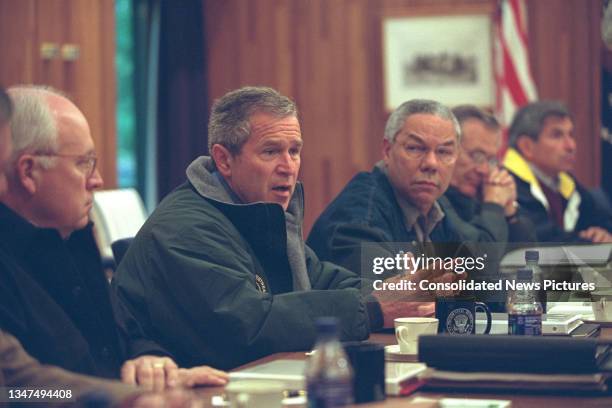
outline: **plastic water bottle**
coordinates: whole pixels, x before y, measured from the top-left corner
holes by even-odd
[[[352,384],[352,378],[353,374],[348,359],[338,338],[338,322],[337,318],[318,318],[316,322],[318,332],[318,336],[315,346],[315,353],[310,356],[306,366],[305,375],[307,384],[308,408],[326,408],[350,405],[353,401]]]
[[[542,307],[536,296],[537,291],[533,289],[533,271],[530,269],[519,269],[517,272],[517,277],[515,281],[516,289],[509,292],[507,304],[508,318],[508,334],[513,335],[542,335]]]
[[[538,264],[539,262],[539,251],[535,250],[525,250],[525,257],[526,269],[531,269],[533,272],[533,281],[539,283],[541,287],[537,294],[537,300],[541,303],[542,307],[544,313],[546,313],[546,305],[547,297],[546,292],[543,288],[543,275],[541,269]]]

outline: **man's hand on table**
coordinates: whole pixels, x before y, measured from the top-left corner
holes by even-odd
[[[583,239],[589,240],[594,243],[608,243],[612,242],[612,234],[606,230],[600,227],[593,226],[585,230],[579,232],[579,236]]]
[[[179,383],[185,387],[192,387],[202,385],[222,386],[227,384],[229,377],[227,373],[208,366],[199,366],[186,369],[184,368],[179,368]]]
[[[165,357],[148,355],[144,355],[125,362],[121,370],[121,380],[126,383],[140,386],[147,390],[162,391],[169,388],[184,387],[191,387],[201,385],[225,385],[228,380],[228,375],[224,372],[212,368],[207,366],[200,366],[187,369],[178,367],[176,363],[169,357]]]

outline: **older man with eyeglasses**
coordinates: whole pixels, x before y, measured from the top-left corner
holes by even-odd
[[[153,342],[143,340],[139,355],[134,355],[127,349],[114,318],[107,280],[102,271],[100,255],[93,237],[89,214],[93,201],[93,192],[102,186],[103,181],[96,167],[96,154],[88,123],[82,112],[68,99],[56,91],[40,87],[20,86],[8,89],[14,107],[11,122],[13,152],[7,167],[8,189],[0,200],[0,244],[12,263],[19,266],[13,272],[0,270],[0,328],[8,331],[20,340],[26,350],[44,364],[51,364],[80,373],[111,378],[121,377],[126,382],[157,390],[184,384],[202,383],[224,384],[226,375],[208,367],[180,370],[164,349]]]
[[[307,242],[320,258],[342,265],[359,274],[364,267],[361,256],[362,245],[366,243],[384,243],[395,242],[410,243],[406,250],[422,252],[423,243],[454,243],[456,248],[466,241],[481,242],[491,242],[496,239],[486,231],[477,229],[462,221],[447,202],[439,200],[448,187],[459,155],[461,134],[459,124],[450,110],[438,102],[427,100],[411,100],[403,104],[392,113],[387,121],[383,141],[383,159],[375,165],[371,172],[362,172],[356,175],[324,211],[314,225]]]
[[[449,187],[445,195],[461,218],[471,224],[490,231],[494,234],[499,242],[531,242],[536,240],[533,226],[527,218],[518,215],[516,185],[513,178],[506,170],[499,167],[497,155],[501,145],[500,127],[494,116],[472,105],[462,105],[454,108],[453,113],[461,125],[462,139],[460,151]]]

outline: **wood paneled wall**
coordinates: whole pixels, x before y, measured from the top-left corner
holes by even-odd
[[[314,0],[310,1],[262,0],[254,2],[234,0],[220,2],[212,0],[206,2],[205,13],[206,18],[209,68],[209,87],[211,100],[234,88],[245,85],[268,85],[295,99],[298,105],[305,144],[301,172],[307,195],[307,217],[309,224],[355,172],[369,167],[377,155],[378,143],[382,132],[373,126],[380,121],[380,111],[371,109],[377,85],[371,82],[373,65],[369,63],[370,51],[374,47],[369,18],[369,2],[364,0],[346,1]]]
[[[451,14],[495,9],[496,0],[314,0],[203,0],[206,23],[206,39],[208,47],[209,89],[211,102],[228,91],[244,85],[268,85],[295,99],[301,112],[302,131],[305,143],[301,174],[306,193],[306,232],[323,209],[357,171],[368,170],[381,157],[382,137],[387,114],[384,109],[383,94],[381,20],[385,15],[443,13]],[[600,42],[598,33],[601,10],[601,0],[528,0],[529,26],[533,36],[531,54],[536,81],[542,97],[563,99],[575,115],[581,154],[577,174],[581,181],[593,186],[599,179],[599,58]]]
[[[575,173],[580,181],[591,187],[599,185],[601,178],[601,147],[600,142],[601,120],[601,51],[602,47],[601,30],[602,2],[598,0],[529,0],[528,4],[530,47],[530,60],[540,99],[556,99],[565,102],[573,116],[575,124],[578,149]]]
[[[116,187],[116,149],[115,108],[116,104],[115,77],[115,47],[114,2],[110,0],[0,0],[0,54],[2,58],[0,65],[0,84],[7,86],[22,84],[49,85],[66,93],[83,112],[89,123],[99,159],[98,166],[105,181],[105,188]],[[67,45],[78,48],[78,54],[73,58],[63,53]],[[43,56],[40,49],[45,44],[55,49],[53,55]]]

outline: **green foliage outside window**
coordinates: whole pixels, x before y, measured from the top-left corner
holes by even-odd
[[[132,0],[115,0],[116,28],[116,54],[117,94],[116,118],[117,122],[117,161],[118,183],[119,188],[132,187],[137,185],[136,140],[134,93],[134,46],[133,23],[133,9]]]

